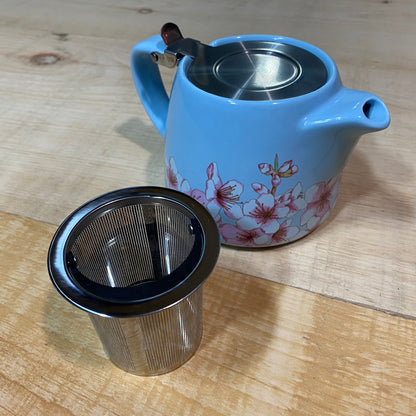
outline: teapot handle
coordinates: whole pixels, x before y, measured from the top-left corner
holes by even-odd
[[[131,53],[131,65],[133,78],[136,89],[144,107],[150,118],[161,135],[165,138],[165,132],[167,116],[169,104],[169,99],[162,81],[158,65],[151,60],[151,53],[156,52],[163,54],[166,47],[160,35],[156,35],[135,45]]]

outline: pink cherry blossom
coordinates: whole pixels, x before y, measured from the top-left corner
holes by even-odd
[[[272,175],[272,179],[271,179],[273,190],[275,191],[278,186],[280,185],[281,181],[280,175],[275,173],[275,174]]]
[[[276,173],[271,164],[265,163],[260,163],[258,166],[260,172],[266,175],[272,175],[275,173]]]
[[[295,165],[294,165],[292,160],[290,160],[285,162],[284,162],[278,170],[278,173],[280,177],[284,177],[286,178],[291,176],[296,173],[297,173],[298,169],[299,168]]]
[[[331,209],[331,201],[337,196],[339,182],[338,178],[334,178],[327,182],[320,182],[313,185],[305,192],[305,200],[307,204],[305,212],[301,215],[300,222],[301,226],[305,225],[310,231],[318,227],[327,217]]]
[[[291,222],[291,220],[286,220],[282,224],[281,223],[279,228],[271,237],[272,242],[276,244],[281,244],[289,242],[294,237],[298,234],[300,230],[299,227],[294,226],[290,226]]]
[[[207,171],[208,180],[206,182],[206,189],[205,194],[208,201],[213,201],[221,208],[223,208],[226,214],[239,200],[240,196],[243,191],[243,185],[234,179],[223,184],[219,174],[215,161],[208,166]]]
[[[261,163],[257,165],[261,173],[271,176],[272,188],[271,193],[275,194],[277,188],[281,182],[281,178],[288,178],[298,172],[298,166],[294,165],[292,160],[285,161],[279,168],[278,163],[278,156],[276,153],[274,162],[274,166],[268,163]]]
[[[269,189],[264,185],[262,184],[257,183],[253,183],[251,186],[254,191],[259,194],[270,193]]]
[[[286,206],[289,210],[287,217],[291,217],[301,210],[302,210],[306,207],[307,203],[302,197],[302,186],[299,181],[294,188],[290,189],[282,195],[276,196],[276,200],[278,201],[279,206]]]
[[[237,224],[237,226],[230,224],[220,224],[219,227],[219,231],[225,243],[232,244],[249,247],[268,245],[271,240],[270,235],[265,234],[262,230],[258,229],[248,230],[241,229]]]
[[[165,170],[166,177],[166,181],[169,187],[173,189],[181,191],[185,193],[190,194],[191,192],[191,188],[189,182],[182,177],[178,171],[174,159],[171,157],[169,160],[169,165],[166,166],[166,172]]]
[[[269,194],[262,194],[256,199],[251,200],[243,205],[243,212],[244,216],[237,221],[237,225],[244,230],[250,230],[260,228],[267,233],[275,233],[279,228],[279,223],[278,219],[286,216],[289,212],[289,208],[280,206],[272,194],[268,193]]]
[[[272,165],[267,163],[261,163],[257,166],[262,174],[268,175],[272,177],[272,186],[275,188],[280,184],[281,180],[279,174],[277,170],[277,165],[275,169],[274,169]],[[276,157],[277,159],[277,154]]]
[[[269,186],[259,183],[251,183],[252,190],[257,194],[257,198],[246,201],[240,199],[244,189],[243,184],[234,179],[223,183],[220,176],[216,162],[210,163],[206,171],[207,177],[204,189],[191,188],[190,184],[178,171],[174,159],[170,158],[166,168],[166,180],[169,187],[188,194],[205,206],[216,222],[223,240],[227,244],[250,247],[258,247],[286,243],[302,237],[318,227],[329,215],[337,195],[340,176],[327,182],[319,182],[311,186],[303,193],[302,182],[278,195],[277,190],[284,178],[289,178],[298,172],[298,166],[294,164],[292,160],[288,160],[279,166],[277,153],[273,164],[265,163],[257,164],[261,173],[270,177]]]

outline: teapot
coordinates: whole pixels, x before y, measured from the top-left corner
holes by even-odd
[[[135,45],[131,54],[131,64],[134,83],[142,103],[154,125],[165,139],[165,176],[167,186],[188,194],[205,206],[215,220],[224,244],[242,247],[269,247],[292,242],[312,232],[327,219],[334,207],[337,198],[342,172],[349,156],[361,135],[387,128],[390,122],[389,112],[381,99],[372,94],[343,87],[335,62],[325,52],[306,42],[287,37],[270,35],[244,35],[221,38],[207,45],[190,38],[184,38],[176,24],[169,23],[163,26],[161,33]],[[177,69],[169,98],[163,85],[158,64]]]

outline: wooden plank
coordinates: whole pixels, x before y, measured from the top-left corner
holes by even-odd
[[[329,53],[338,65],[345,85],[377,93],[387,104],[392,114],[392,124],[388,130],[363,138],[352,155],[344,172],[338,207],[327,224],[312,235],[293,245],[274,250],[250,252],[223,248],[220,261],[221,266],[330,296],[405,315],[416,316],[416,288],[413,283],[416,272],[416,186],[414,124],[416,86],[414,82],[416,26],[416,4],[413,0],[293,1],[283,4],[269,0],[260,3],[234,0],[218,3],[196,1],[175,3],[159,0],[147,4],[130,0],[115,3],[108,0],[91,0],[80,2],[41,0],[26,2],[7,0],[2,2],[0,17],[0,121],[2,128],[0,135],[0,210],[58,225],[74,208],[97,195],[118,188],[137,185],[164,185],[164,144],[139,103],[130,74],[129,55],[133,44],[158,32],[163,22],[175,20],[186,34],[206,42],[222,36],[245,33],[275,33],[302,39],[317,45]],[[169,90],[175,72],[165,69],[164,74]],[[43,54],[49,65],[36,65],[38,54]]]
[[[416,411],[416,394],[413,387],[416,376],[416,357],[413,350],[416,340],[416,321],[396,317],[217,267],[204,286],[204,333],[201,345],[195,356],[177,371],[158,377],[144,378],[131,375],[118,369],[107,360],[86,314],[70,305],[53,288],[46,271],[46,252],[56,226],[6,214],[0,214],[0,285],[0,413],[7,415],[120,415],[133,414],[160,415],[312,415],[413,415]]]

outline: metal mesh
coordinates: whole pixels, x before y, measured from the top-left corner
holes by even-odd
[[[126,371],[136,374],[145,376],[162,374],[177,368],[189,359],[195,352],[200,342],[202,334],[202,285],[200,288],[177,304],[158,312],[132,318],[110,318],[92,314],[88,314],[100,338],[107,355],[114,364]]]
[[[79,272],[93,282],[112,287],[124,287],[133,286],[145,281],[155,280],[167,277],[187,259],[194,245],[195,237],[192,226],[192,217],[168,205],[157,203],[141,204],[137,203],[109,210],[95,219],[81,231],[75,238],[70,249]],[[197,258],[189,260],[197,262]]]

